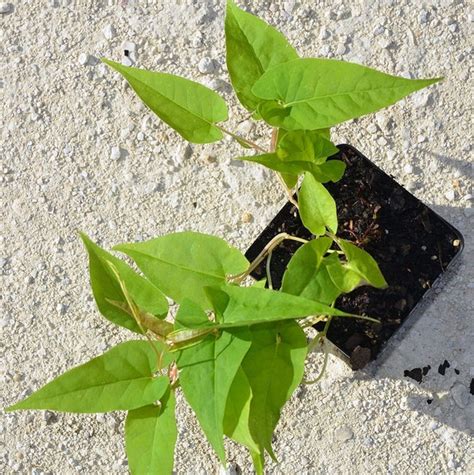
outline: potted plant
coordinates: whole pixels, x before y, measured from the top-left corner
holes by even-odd
[[[377,328],[379,322],[370,315],[339,308],[336,302],[351,291],[369,287],[387,289],[387,282],[373,257],[362,248],[371,235],[351,229],[356,239],[341,233],[340,214],[345,215],[328,190],[341,194],[336,187],[358,153],[349,148],[337,149],[330,140],[330,128],[338,123],[382,108],[421,88],[434,84],[438,79],[417,80],[395,77],[355,64],[323,59],[301,59],[278,31],[228,1],[225,25],[228,69],[236,95],[255,120],[262,120],[271,126],[271,143],[268,149],[224,128],[222,124],[227,118],[227,105],[218,94],[195,82],[169,74],[128,67],[109,60],[103,61],[122,74],[147,106],[190,143],[210,143],[230,135],[246,149],[254,149],[258,154],[239,157],[274,169],[290,202],[283,211],[290,214],[290,225],[270,225],[271,238],[249,249],[250,261],[238,250],[217,237],[188,231],[161,236],[146,242],[122,244],[113,248],[133,259],[140,273],[81,234],[89,256],[91,286],[99,310],[108,320],[137,334],[134,340],[119,344],[102,355],[65,373],[7,410],[40,409],[87,413],[128,410],[125,426],[126,447],[131,473],[171,473],[176,439],[175,392],[181,389],[221,463],[225,464],[224,435],[248,448],[257,473],[263,473],[265,453],[274,458],[271,439],[282,408],[304,377],[304,363],[309,349],[326,340],[332,322],[357,319]],[[304,328],[322,324],[317,337],[308,342]],[[175,315],[169,309],[168,298],[180,305]],[[263,277],[255,282],[248,278],[252,274]]]

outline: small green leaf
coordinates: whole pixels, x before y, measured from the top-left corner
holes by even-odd
[[[254,111],[261,101],[251,91],[253,85],[266,70],[274,66],[297,58],[298,56],[294,49],[289,45],[286,39],[282,34],[262,20],[238,8],[233,1],[228,1],[225,22],[226,48],[226,55],[227,65],[233,87],[242,105],[250,111]]]
[[[126,449],[129,467],[132,475],[140,475],[155,474],[160,475],[171,474],[173,470],[174,453],[177,436],[177,431],[175,415],[175,396],[174,391],[168,389],[158,405],[150,405],[129,411],[125,423],[125,435]]]
[[[324,163],[327,157],[337,154],[339,150],[331,141],[326,138],[326,130],[321,131],[298,130],[286,132],[279,141],[278,146],[277,154],[279,158],[294,161],[308,161],[317,164]]]
[[[321,237],[304,244],[298,249],[292,257],[284,274],[281,288],[282,292],[289,293],[293,295],[297,295],[329,305],[333,303],[340,294],[340,290],[335,285],[328,274],[327,267],[328,263],[338,259],[337,254],[332,254],[326,258],[325,255],[332,243],[332,239],[325,237]]]
[[[66,372],[31,395],[26,399],[8,408],[8,411],[22,409],[46,409],[65,412],[90,413],[135,409],[151,403],[161,398],[165,392],[169,384],[168,378],[164,376],[154,376],[157,366],[157,356],[147,341],[129,341],[118,345],[102,355],[91,360]],[[156,342],[157,347],[164,351],[160,344]]]
[[[316,180],[313,175],[307,172],[305,175],[300,191],[298,200],[300,208],[300,216],[303,223],[307,229],[317,236],[325,234],[326,227],[334,233],[336,233],[338,224],[337,219],[337,214],[336,203],[325,187]]]
[[[343,161],[334,159],[335,160],[329,160],[322,164],[318,166],[316,170],[310,170],[313,175],[315,179],[321,183],[325,183],[330,181],[335,182],[339,181],[342,177],[346,169],[346,165]]]
[[[159,117],[188,141],[195,143],[209,143],[222,139],[223,133],[215,123],[227,120],[228,116],[227,106],[225,102],[218,94],[206,87],[193,81],[171,74],[149,71],[132,67],[126,67],[119,63],[105,59],[101,60],[123,75],[142,101]]]
[[[353,63],[330,59],[307,58],[294,60],[274,67],[265,72],[255,83],[251,92],[264,101],[259,109],[263,118],[271,125],[289,130],[305,129],[312,130],[330,127],[347,120],[373,112],[392,104],[409,94],[439,81],[439,78],[414,80],[393,76]]]
[[[178,367],[180,371],[180,383],[187,401],[195,413],[203,430],[222,463],[225,464],[225,453],[223,440],[224,430],[224,418],[227,398],[233,381],[242,361],[250,346],[250,341],[246,329],[239,329],[232,332],[224,331],[218,339],[212,334],[197,345],[183,350],[178,360]]]
[[[301,381],[304,373],[304,364],[307,352],[307,345],[305,333],[297,323],[292,321],[282,322],[260,325],[251,328],[252,344],[242,363],[242,367],[248,379],[253,395],[250,406],[249,423],[251,435],[261,449],[260,452],[263,456],[263,448],[274,458],[271,444],[273,432],[280,417],[280,411]]]
[[[221,322],[216,326],[223,328],[241,327],[282,320],[302,318],[312,315],[350,316],[347,313],[316,301],[278,291],[253,287],[242,287],[231,285],[226,285],[219,288],[207,288],[206,290],[213,304],[214,309]]]
[[[136,263],[145,276],[165,294],[180,303],[186,298],[199,305],[204,309],[210,308],[210,303],[205,294],[203,287],[223,284],[226,280],[226,275],[241,273],[247,269],[249,263],[239,250],[230,246],[223,240],[217,237],[193,232],[181,232],[167,235],[143,242],[134,244],[122,244],[114,248],[130,256]]]
[[[99,311],[109,320],[116,324],[138,333],[142,333],[134,317],[127,310],[127,303],[121,287],[108,262],[112,263],[122,279],[135,303],[143,310],[151,314],[163,318],[168,313],[168,304],[166,298],[158,288],[149,281],[135,272],[127,264],[101,248],[88,238],[84,233],[80,234],[89,255],[90,280],[93,292]]]
[[[329,276],[334,285],[343,293],[349,293],[361,284],[361,278],[359,274],[351,270],[341,263],[339,259],[334,259],[326,265],[326,269]]]
[[[346,256],[347,260],[345,267],[357,274],[369,284],[377,288],[384,288],[388,285],[379,268],[378,264],[370,254],[346,240],[341,239],[337,239],[337,243]]]
[[[260,451],[259,447],[254,440],[250,431],[249,422],[251,401],[253,396],[249,381],[243,369],[240,367],[232,383],[227,400],[224,419],[224,434],[239,443],[245,446],[251,451],[259,453]]]

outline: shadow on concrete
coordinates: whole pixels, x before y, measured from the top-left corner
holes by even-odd
[[[419,391],[408,397],[407,404],[411,410],[428,415],[433,419],[432,427],[434,431],[440,423],[471,435],[474,433],[474,395],[470,394],[474,368],[474,294],[473,240],[470,234],[472,230],[472,216],[466,216],[465,208],[430,205],[431,208],[460,230],[465,238],[465,247],[460,257],[441,278],[439,283],[429,295],[423,299],[416,311],[406,320],[401,328],[391,339],[379,357],[356,376],[356,378],[395,379],[408,381],[426,391],[427,397],[420,396]],[[405,372],[420,368],[423,381],[419,382],[408,377]]]

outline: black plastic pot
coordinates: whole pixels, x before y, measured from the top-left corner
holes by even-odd
[[[341,296],[336,302],[336,307],[357,314],[363,314],[379,319],[380,325],[360,320],[343,318],[333,320],[327,338],[336,345],[343,357],[355,369],[360,369],[376,357],[389,339],[412,314],[417,306],[461,253],[464,243],[461,233],[375,165],[353,147],[348,145],[339,145],[340,153],[330,159],[343,159],[347,165],[346,174],[338,183],[326,185],[336,201],[339,221],[338,236],[352,241],[369,252],[377,261],[389,285],[387,289],[377,289],[367,286],[359,287],[349,294]],[[275,235],[284,232],[307,239],[315,238],[303,227],[296,208],[288,202],[259,236],[245,254],[251,262]],[[274,289],[280,288],[283,274],[291,257],[301,244],[293,241],[286,241],[273,251],[270,271]],[[265,277],[265,261],[251,275],[258,279]]]

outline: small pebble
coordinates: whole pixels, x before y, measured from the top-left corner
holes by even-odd
[[[330,33],[327,29],[323,28],[320,32],[319,37],[320,40],[324,40],[329,38],[330,37]]]
[[[253,215],[249,212],[245,212],[242,214],[241,221],[244,223],[251,223],[253,220]]]
[[[413,172],[413,166],[409,164],[408,164],[404,166],[404,172],[407,174],[412,174]]]
[[[455,198],[455,191],[453,190],[449,190],[444,194],[445,198],[449,201],[453,201]]]
[[[85,53],[81,53],[78,58],[78,63],[83,66],[88,64],[89,60],[89,55]]]
[[[0,5],[0,14],[5,14],[9,13],[13,11],[13,5],[10,3],[5,2],[1,2]]]
[[[467,387],[460,383],[456,383],[451,389],[450,392],[453,399],[457,406],[463,409],[466,408],[469,403],[469,399],[470,397],[469,392]]]
[[[111,149],[111,153],[110,155],[111,159],[115,161],[120,159],[121,157],[121,151],[120,147],[114,146]]]
[[[353,433],[351,429],[347,426],[344,425],[335,430],[335,439],[341,442],[345,442],[353,438]]]
[[[427,23],[428,22],[428,18],[429,14],[426,10],[421,10],[421,11],[418,17],[419,23],[423,25]]]
[[[201,74],[210,74],[214,72],[215,68],[214,63],[212,59],[208,57],[204,57],[199,61],[198,65],[198,69]]]
[[[114,27],[110,24],[108,24],[103,28],[102,32],[103,36],[108,40],[111,40],[115,35],[115,31]]]

